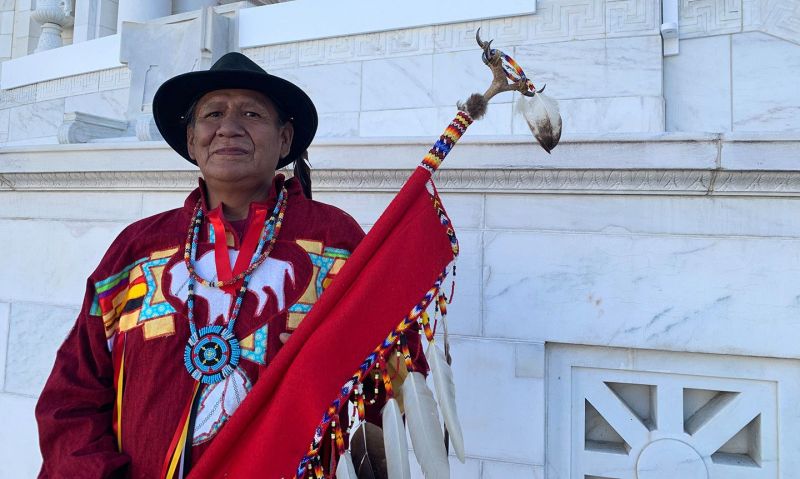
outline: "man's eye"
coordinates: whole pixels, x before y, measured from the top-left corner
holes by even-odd
[[[212,111],[207,113],[206,113],[205,117],[208,118],[216,118],[221,116],[222,114],[221,112],[217,111]]]
[[[260,118],[263,116],[259,113],[254,111],[246,111],[245,114],[246,117],[255,118]]]

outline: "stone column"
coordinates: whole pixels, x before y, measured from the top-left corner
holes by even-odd
[[[118,13],[117,32],[121,32],[121,26],[123,21],[143,23],[152,19],[168,16],[172,14],[172,0],[119,0],[118,7]]]
[[[71,16],[72,10],[72,0],[37,0],[35,9],[30,16],[41,25],[41,33],[35,53],[63,46],[62,33],[64,28],[72,25],[75,19]]]

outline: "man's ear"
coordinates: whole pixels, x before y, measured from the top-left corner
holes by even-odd
[[[192,125],[186,127],[186,135],[187,149],[190,157],[194,161],[195,156],[194,153],[194,133]]]
[[[288,121],[282,126],[281,135],[281,143],[280,158],[284,158],[288,155],[292,144],[294,132],[293,122]]]

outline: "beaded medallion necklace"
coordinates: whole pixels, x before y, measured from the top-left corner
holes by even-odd
[[[284,185],[279,195],[271,216],[265,221],[258,244],[248,267],[245,271],[226,281],[210,281],[201,277],[195,269],[198,239],[203,217],[202,200],[198,200],[188,231],[184,252],[184,261],[189,274],[187,303],[187,313],[190,330],[190,336],[184,351],[184,363],[188,372],[195,380],[205,384],[215,384],[229,376],[237,367],[241,354],[240,343],[233,332],[252,273],[265,261],[273,249],[281,228],[287,205],[287,191]],[[198,329],[195,323],[194,308],[195,282],[208,287],[220,288],[238,283],[242,281],[226,326],[210,324]],[[225,238],[217,238],[217,241],[225,241]]]

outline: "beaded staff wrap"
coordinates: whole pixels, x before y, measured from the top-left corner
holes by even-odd
[[[318,479],[323,478],[319,466],[319,455],[325,432],[332,421],[337,419],[340,408],[347,404],[347,400],[373,369],[383,361],[392,348],[397,346],[401,334],[414,324],[419,321],[430,304],[436,304],[441,296],[441,286],[448,274],[447,267],[438,277],[431,288],[427,291],[423,298],[373,352],[369,354],[352,377],[341,387],[339,395],[329,406],[315,430],[314,438],[307,453],[301,460],[296,471],[295,479],[305,478],[307,473],[312,473]],[[473,121],[472,117],[465,111],[458,111],[455,117],[423,159],[420,166],[432,173],[436,171],[452,148]],[[450,241],[454,257],[458,255],[459,245],[450,219],[444,209],[432,180],[430,196],[432,203]]]
[[[458,140],[459,140],[469,126],[473,121],[472,117],[465,111],[458,111],[455,117],[448,126],[440,137],[422,160],[421,166],[433,173],[438,169],[444,159]]]

